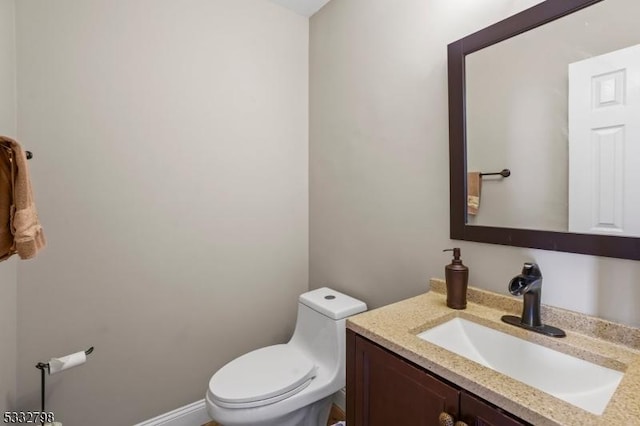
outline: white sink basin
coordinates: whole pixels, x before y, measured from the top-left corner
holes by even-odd
[[[460,318],[456,318],[418,334],[418,337],[508,376],[597,415],[602,414],[610,399],[622,379],[623,373],[582,360],[548,348]]]

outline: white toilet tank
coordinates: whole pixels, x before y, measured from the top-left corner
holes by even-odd
[[[345,355],[345,341],[346,335],[345,328],[346,318],[367,310],[366,304],[359,300],[329,288],[324,287],[303,294],[299,296],[297,320],[294,333],[289,343],[295,346],[304,352],[315,361],[318,366],[328,372],[335,374],[340,381],[344,381]]]
[[[339,320],[361,312],[366,311],[367,307],[365,303],[352,297],[326,287],[323,287],[303,294],[299,296],[299,302],[308,307],[320,313],[333,320]]]

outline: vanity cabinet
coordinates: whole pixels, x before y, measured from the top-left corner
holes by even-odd
[[[385,426],[390,425],[413,426],[437,426],[441,424],[439,418],[443,412],[451,415],[451,419],[462,421],[471,426],[520,426],[528,424],[483,401],[479,398],[456,386],[445,381],[348,329],[347,338],[347,424],[358,426]]]

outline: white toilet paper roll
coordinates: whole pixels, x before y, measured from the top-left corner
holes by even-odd
[[[75,353],[59,358],[52,358],[49,362],[49,375],[54,374],[85,363],[86,361],[86,355],[84,351],[79,352]]]

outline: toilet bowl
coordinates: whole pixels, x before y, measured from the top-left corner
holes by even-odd
[[[326,287],[302,294],[299,298],[296,327],[289,342],[258,349],[236,358],[217,371],[211,378],[205,398],[208,413],[217,422],[225,426],[326,426],[334,393],[345,387],[345,323],[347,317],[365,311],[366,303]]]

